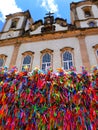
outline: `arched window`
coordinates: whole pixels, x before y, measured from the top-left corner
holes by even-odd
[[[7,56],[3,54],[1,54],[0,57],[0,68],[4,66],[5,64],[6,58]]]
[[[53,50],[47,48],[41,51],[41,68],[43,71],[47,71],[48,68],[49,70],[50,66],[52,69],[53,65]]]
[[[31,56],[28,55],[24,57],[23,62],[22,69],[23,71],[24,66],[28,66],[28,68],[30,68],[31,60]]]
[[[82,8],[84,12],[84,14],[86,18],[91,17],[93,17],[92,9],[91,6],[86,6]]]
[[[90,17],[91,15],[91,14],[90,10],[85,10],[85,15],[86,17]]]
[[[27,66],[30,71],[32,63],[33,58],[33,54],[35,53],[29,51],[24,53],[23,54],[22,65],[21,69],[22,67],[22,70],[24,70],[26,66]]]
[[[19,18],[16,18],[12,19],[12,22],[10,27],[11,29],[16,28],[19,20]]]
[[[49,53],[45,53],[42,57],[42,70],[45,71],[51,66],[51,55]]]
[[[62,61],[64,70],[68,70],[73,66],[73,62],[72,53],[68,51],[65,51],[62,56]]]

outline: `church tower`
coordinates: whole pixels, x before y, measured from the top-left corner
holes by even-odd
[[[6,39],[18,37],[24,34],[24,31],[25,33],[28,29],[29,31],[30,25],[31,25],[33,21],[30,14],[28,10],[24,12],[21,12],[7,15],[6,17],[6,21],[2,30],[1,36],[0,39]]]
[[[85,0],[85,1],[74,3],[73,1],[70,6],[71,6],[71,20],[73,25],[74,23],[76,27],[79,28],[86,28],[97,27],[98,25],[98,13],[95,12],[98,12],[98,1],[96,0]]]

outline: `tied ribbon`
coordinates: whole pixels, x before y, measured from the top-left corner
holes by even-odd
[[[1,68],[0,71],[0,128],[1,130],[6,129],[10,130],[8,129],[16,130],[14,129],[39,130],[41,129],[44,130],[58,129],[65,130],[71,130],[69,129],[78,130],[90,129],[95,130],[98,128],[98,118],[97,120],[98,114],[98,71],[97,67],[92,69],[92,73],[89,73],[85,67],[82,67],[82,72],[78,74],[75,68],[72,68],[68,71],[67,72],[61,68],[57,69],[57,73],[53,72],[53,70],[49,69],[48,69],[46,73],[45,73],[37,67],[31,72],[28,72],[28,68],[25,67],[23,71],[19,73],[17,67],[11,67],[13,68],[9,70],[5,68]]]

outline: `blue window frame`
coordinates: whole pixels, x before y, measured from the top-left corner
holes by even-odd
[[[42,70],[45,71],[51,66],[51,55],[49,53],[45,53],[42,57]]]
[[[29,69],[31,66],[31,56],[30,55],[26,55],[23,60],[22,69],[23,71],[24,69],[25,68],[23,67],[28,66]]]
[[[72,55],[69,51],[65,51],[63,54],[62,61],[63,59],[63,66],[64,70],[68,70],[73,66],[73,62]]]

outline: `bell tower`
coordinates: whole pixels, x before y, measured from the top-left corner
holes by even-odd
[[[85,28],[98,27],[98,13],[95,12],[98,12],[98,4],[97,6],[98,0],[84,0],[86,1],[76,2],[78,3],[72,2],[70,6],[71,8],[71,18],[72,24],[73,24],[78,28]]]
[[[33,21],[32,19],[29,11],[28,10],[24,12],[13,13],[15,14],[10,14],[6,16],[6,21],[4,25],[3,30],[2,30],[0,39],[2,40],[3,39],[7,39],[17,37],[23,35],[25,32],[29,27],[26,26],[28,26],[28,22],[30,27],[30,23],[31,25]]]

